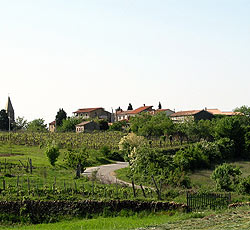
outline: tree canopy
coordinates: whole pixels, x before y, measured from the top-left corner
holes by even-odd
[[[128,110],[133,110],[132,104],[130,102],[127,109]]]
[[[6,111],[6,109],[5,111],[4,109],[0,111],[0,130],[1,130],[5,131],[9,129],[9,120],[8,115]]]
[[[57,113],[55,121],[56,119],[56,126],[58,127],[62,125],[64,119],[65,120],[67,118],[67,114],[66,113],[63,109],[64,108],[60,109],[59,110]]]
[[[44,119],[38,118],[40,119],[36,119],[32,121],[27,124],[27,131],[34,132],[47,132],[47,125],[45,123]]]

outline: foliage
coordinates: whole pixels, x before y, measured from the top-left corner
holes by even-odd
[[[130,120],[131,128],[132,131],[141,136],[148,137],[155,136],[159,137],[168,134],[172,134],[174,129],[174,125],[171,119],[168,117],[163,113],[159,113],[155,115],[151,115],[147,113],[143,113],[141,114],[131,118]]]
[[[9,120],[8,115],[6,111],[6,109],[5,111],[4,109],[0,111],[0,130],[6,131],[9,130]]]
[[[216,185],[216,188],[220,190],[231,191],[235,191],[240,181],[240,176],[242,173],[239,167],[234,166],[231,164],[225,163],[223,164],[218,166],[213,172],[211,176],[211,179],[215,181]]]
[[[109,128],[111,131],[123,131],[127,125],[127,121],[123,120],[124,121],[118,121],[113,123]]]
[[[130,102],[127,109],[128,110],[133,110],[132,104]]]
[[[83,121],[82,118],[73,117],[69,117],[69,118],[62,120],[62,123],[60,127],[57,127],[57,132],[75,132],[75,126]]]
[[[50,144],[48,144],[46,148],[46,151],[45,151],[47,158],[48,156],[49,161],[52,166],[55,166],[55,164],[60,154],[59,147],[54,143]]]
[[[119,143],[119,149],[123,155],[125,159],[129,161],[129,162],[131,165],[133,160],[134,160],[136,152],[136,149],[140,147],[140,146],[147,145],[147,142],[145,138],[141,136],[137,136],[137,135],[133,133],[130,133],[126,136],[122,137]]]
[[[173,159],[175,165],[178,165],[182,171],[186,171],[193,170],[199,168],[205,168],[209,166],[209,157],[205,154],[203,150],[199,144],[193,144],[182,150],[179,150],[175,155]]]
[[[250,194],[250,176],[243,178],[241,178],[239,186],[239,192],[245,194]]]
[[[44,119],[38,118],[40,119],[36,119],[32,121],[27,124],[27,131],[34,132],[45,132],[49,131],[47,129],[47,125],[45,123]]]
[[[100,130],[104,131],[109,129],[109,126],[107,120],[103,119],[98,119],[97,122],[99,124]]]
[[[67,165],[72,168],[75,169],[76,169],[79,164],[81,165],[82,173],[86,168],[86,167],[88,164],[87,160],[89,155],[88,154],[87,149],[84,147],[80,148],[82,149],[68,149],[66,153],[65,152],[65,157],[64,159]]]
[[[14,129],[17,130],[25,130],[27,127],[27,120],[24,119],[24,117],[17,117],[14,125]]]
[[[244,156],[245,141],[244,137],[245,133],[244,127],[242,121],[243,123],[241,116],[235,116],[231,117],[225,117],[217,120],[215,127],[215,131],[214,135],[216,139],[224,138],[228,138],[233,141],[235,146],[235,150],[233,152],[233,156],[236,157],[240,157]]]
[[[250,107],[246,105],[242,105],[244,106],[238,107],[235,109],[234,108],[234,112],[239,112],[245,115],[246,116],[250,117]]]
[[[159,101],[158,108],[158,109],[162,109],[162,106],[160,102]]]
[[[67,114],[66,113],[63,109],[63,107],[61,110],[61,107],[57,113],[55,121],[56,119],[56,127],[58,127],[62,125],[64,119],[65,120],[67,118]]]

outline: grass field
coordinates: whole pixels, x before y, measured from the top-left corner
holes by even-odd
[[[63,229],[68,230],[111,230],[122,229],[126,230],[129,229],[152,230],[180,230],[184,229],[189,230],[193,229],[216,230],[226,230],[230,229],[235,230],[246,229],[250,229],[250,211],[249,207],[240,207],[242,208],[220,210],[218,211],[208,211],[189,213],[170,213],[172,212],[164,213],[159,213],[155,215],[143,216],[138,216],[138,215],[127,217],[115,217],[105,218],[101,217],[94,219],[76,219],[47,224],[31,225],[26,225],[6,226],[0,225],[0,228],[4,230],[16,229],[23,230],[31,230],[35,229],[48,230],[52,229],[55,230],[59,230]]]
[[[51,230],[49,229],[58,230],[64,229],[71,230],[77,230],[86,229],[90,230],[101,229],[106,230],[113,229],[111,230],[122,229],[133,229],[145,227],[154,226],[170,222],[174,222],[191,218],[197,217],[199,218],[210,214],[210,212],[205,213],[201,215],[198,215],[190,213],[189,214],[183,213],[165,212],[167,213],[160,213],[147,216],[141,215],[136,215],[127,217],[125,216],[113,217],[105,218],[101,217],[94,219],[82,219],[84,220],[76,219],[67,221],[63,221],[56,223],[47,224],[31,225],[27,226],[21,225],[11,227],[9,226],[5,227],[0,225],[1,229],[9,230],[10,229],[31,230],[36,229]]]

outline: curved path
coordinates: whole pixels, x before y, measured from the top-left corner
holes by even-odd
[[[115,175],[114,171],[123,168],[128,167],[128,162],[116,162],[116,163],[104,165],[99,166],[95,167],[90,167],[85,170],[83,174],[88,176],[91,177],[92,173],[96,171],[97,171],[97,173],[96,175],[99,180],[100,178],[100,181],[106,184],[116,183],[123,184],[128,186],[132,186],[133,185],[129,183],[118,179],[115,176]]]

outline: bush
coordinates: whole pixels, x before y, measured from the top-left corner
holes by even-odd
[[[249,176],[245,178],[243,178],[241,179],[239,187],[239,192],[242,193],[246,194],[250,194],[250,176]]]
[[[231,191],[235,191],[237,188],[239,184],[240,180],[240,176],[242,173],[239,167],[234,166],[230,164],[224,163],[216,168],[213,172],[211,176],[211,179],[215,181],[216,185],[216,188],[220,190]]]
[[[55,164],[60,154],[59,147],[57,145],[53,144],[49,144],[49,146],[48,144],[45,152],[48,158],[51,165],[54,166],[55,166]]]
[[[192,144],[194,145],[190,145],[188,148],[181,150],[180,150],[176,153],[174,157],[174,161],[175,165],[179,166],[182,171],[186,171],[193,170],[195,169],[208,167],[210,162],[209,161],[208,156],[204,154],[204,152],[201,147],[201,146],[197,144]]]
[[[81,149],[68,149],[65,155],[64,161],[65,160],[67,165],[72,168],[75,169],[77,168],[80,163],[81,166],[81,172],[84,172],[85,169],[88,164],[87,160],[88,158],[88,153],[85,147]]]

